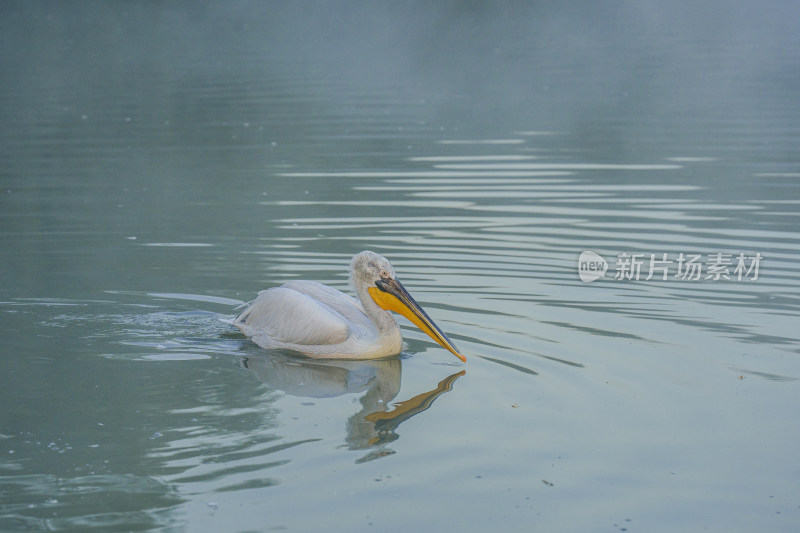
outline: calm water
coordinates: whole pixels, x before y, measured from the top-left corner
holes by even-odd
[[[522,9],[488,4],[361,8],[228,3],[216,6],[103,3],[4,3],[1,12],[0,286],[0,530],[7,531],[614,531],[796,531],[800,526],[800,352],[797,324],[800,307],[800,35],[793,3],[641,3]],[[260,349],[223,322],[260,290],[294,278],[319,280],[346,291],[348,258],[365,248],[387,255],[406,286],[469,358],[465,365],[406,323],[403,355],[383,361],[322,363]],[[579,277],[579,256],[586,250],[607,262],[605,277],[587,283]]]

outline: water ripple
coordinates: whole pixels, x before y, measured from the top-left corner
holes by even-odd
[[[464,145],[498,146],[498,153],[433,155],[409,158],[411,164],[431,167],[391,171],[289,172],[279,176],[294,179],[314,178],[344,183],[360,197],[356,200],[316,198],[302,201],[266,202],[262,205],[285,207],[327,206],[352,210],[345,216],[283,218],[280,225],[296,239],[337,241],[350,250],[364,242],[389,256],[403,277],[454,338],[476,353],[503,350],[505,363],[521,365],[524,358],[543,353],[541,343],[565,336],[555,330],[569,328],[584,334],[659,341],[660,336],[633,330],[613,331],[590,325],[605,313],[689,325],[746,340],[776,337],[769,319],[756,318],[749,324],[731,325],[726,314],[719,311],[726,306],[754,306],[772,313],[792,313],[800,306],[800,293],[785,288],[798,283],[796,233],[779,230],[764,222],[757,226],[741,227],[743,217],[781,217],[793,204],[771,198],[743,197],[727,201],[711,200],[710,192],[717,185],[690,180],[695,166],[717,162],[717,157],[667,157],[668,163],[630,163],[535,160],[547,156],[512,153],[524,139],[489,139],[438,143],[444,147]],[[738,281],[624,280],[610,279],[588,286],[577,279],[577,257],[582,250],[596,250],[612,260],[620,253],[669,254],[673,260],[681,253],[764,254],[762,277],[754,282]],[[286,273],[309,270],[335,273],[347,264],[348,253],[300,256],[292,252],[271,252],[275,269]],[[535,320],[544,309],[573,309],[573,317]],[[345,289],[344,278],[334,274],[324,277]],[[539,331],[540,342],[530,343],[531,331]],[[798,344],[787,341],[786,346],[796,350]],[[397,208],[405,209],[403,216],[396,216]],[[590,315],[575,315],[576,308]]]

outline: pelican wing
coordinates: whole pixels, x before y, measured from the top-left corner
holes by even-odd
[[[315,282],[303,281],[293,281],[279,287],[261,291],[258,296],[234,321],[234,325],[257,341],[265,338],[282,343],[304,345],[328,345],[342,343],[350,336],[352,327],[362,327],[368,321],[356,300],[336,290]]]
[[[302,280],[295,280],[285,283],[282,287],[294,290],[310,297],[319,302],[328,306],[354,324],[365,325],[370,323],[364,312],[363,308],[360,302],[354,298],[336,289],[317,282]]]
[[[258,297],[235,319],[234,324],[247,335],[257,339],[264,336],[283,343],[302,344],[336,344],[342,342],[347,338],[349,330],[348,323],[341,315],[308,295],[283,287],[277,287],[260,292]]]

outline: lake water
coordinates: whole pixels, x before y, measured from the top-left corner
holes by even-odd
[[[0,530],[7,531],[671,531],[797,531],[800,526],[800,336],[800,40],[795,3],[643,2],[531,6],[470,3],[353,6],[238,2],[219,4],[23,3],[1,7],[0,286]],[[260,290],[294,279],[314,279],[346,291],[349,257],[367,248],[389,257],[406,287],[467,356],[465,365],[400,317],[406,343],[401,356],[369,362],[318,361],[262,350],[224,322]]]

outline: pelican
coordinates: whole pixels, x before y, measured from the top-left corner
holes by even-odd
[[[296,280],[260,292],[234,320],[233,324],[258,345],[267,349],[288,349],[316,358],[361,359],[375,359],[397,354],[402,350],[402,331],[389,311],[395,311],[408,319],[439,344],[465,362],[465,358],[443,332],[428,316],[396,278],[394,269],[385,257],[370,251],[363,251],[353,257],[350,266],[350,284],[359,300],[330,287],[312,281]]]

